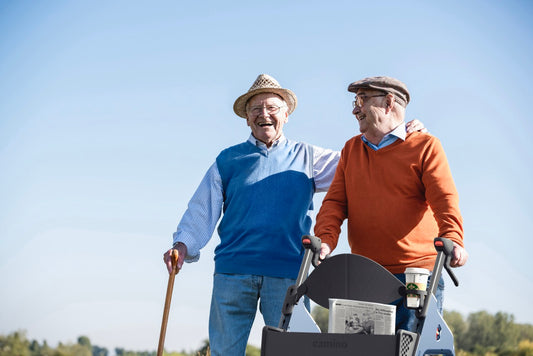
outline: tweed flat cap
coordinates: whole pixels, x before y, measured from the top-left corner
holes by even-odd
[[[402,82],[394,78],[385,76],[378,76],[374,77],[368,77],[352,83],[348,87],[348,91],[356,93],[358,89],[363,88],[368,88],[382,91],[388,93],[390,93],[394,95],[397,102],[404,107],[406,107],[410,100],[410,95],[406,85]]]
[[[233,108],[235,113],[242,118],[246,118],[246,104],[251,97],[261,93],[273,93],[280,96],[287,103],[288,109],[288,114],[291,114],[297,106],[297,99],[295,94],[291,90],[282,88],[280,84],[272,77],[266,74],[260,74],[247,92],[236,99]]]

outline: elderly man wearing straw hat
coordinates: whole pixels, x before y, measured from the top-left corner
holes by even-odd
[[[265,324],[276,326],[280,320],[283,301],[287,288],[295,282],[303,255],[301,236],[309,233],[311,222],[312,199],[315,192],[326,191],[331,183],[339,158],[339,152],[289,140],[283,134],[283,127],[298,104],[296,96],[290,89],[282,88],[274,78],[261,73],[246,93],[237,98],[234,104],[234,113],[245,119],[252,132],[247,141],[223,150],[203,178],[173,236],[174,248],[179,251],[178,269],[184,261],[191,262],[198,260],[201,248],[209,241],[217,223],[222,215],[218,230],[220,241],[215,250],[215,265],[209,326],[209,336],[212,355],[244,355],[249,335],[256,313],[258,300]],[[163,257],[171,274],[170,250]],[[424,128],[418,121],[413,124],[414,129]]]
[[[463,229],[457,192],[444,151],[438,139],[426,133],[416,132],[406,134],[404,120],[406,107],[410,100],[410,94],[405,84],[394,78],[381,76],[366,78],[351,84],[347,90],[356,94],[353,104],[353,113],[358,121],[361,134],[347,141],[342,151],[335,177],[324,199],[316,220],[315,233],[327,247],[336,248],[342,222],[348,218],[348,239],[352,253],[363,255],[379,263],[405,283],[404,270],[409,267],[419,267],[431,270],[435,262],[436,252],[432,242],[436,236],[449,238],[454,244],[451,267],[459,267],[466,263],[468,256],[463,243]],[[416,328],[414,311],[406,309],[401,303],[397,312],[397,328],[412,330]],[[441,278],[437,298],[442,313],[442,291],[445,284]]]

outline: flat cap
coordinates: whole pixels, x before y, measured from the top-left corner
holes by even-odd
[[[356,93],[358,89],[363,88],[368,88],[382,91],[388,93],[390,93],[394,95],[397,102],[404,107],[406,107],[410,100],[410,95],[406,85],[402,82],[394,78],[385,76],[378,76],[374,77],[368,77],[352,83],[348,87],[348,91]]]

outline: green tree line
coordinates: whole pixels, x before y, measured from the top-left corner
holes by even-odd
[[[501,312],[492,315],[485,311],[478,312],[469,314],[466,320],[459,312],[449,311],[451,312],[444,311],[444,318],[454,335],[455,346],[461,356],[478,355],[526,356],[533,356],[533,325],[529,324],[516,324],[513,315]]]
[[[533,325],[516,323],[513,315],[502,312],[498,312],[493,315],[485,311],[481,311],[469,314],[466,318],[460,313],[453,311],[444,311],[444,318],[454,335],[455,348],[457,356],[533,356]],[[24,331],[17,331],[7,335],[0,335],[0,356],[110,356],[109,350],[92,344],[88,337],[80,336],[75,344],[66,344],[60,343],[55,347],[49,346],[46,341],[40,343],[35,340],[29,340]],[[175,352],[164,352],[165,356],[209,356],[209,344],[206,339],[198,350]],[[313,317],[321,329],[326,333],[328,322],[328,310],[317,305],[312,312]],[[156,356],[156,351],[134,351],[121,348],[114,348],[116,356]],[[260,356],[260,349],[249,344],[245,356]]]
[[[60,342],[56,347],[49,346],[47,342],[40,343],[35,340],[29,340],[26,336],[26,332],[22,331],[17,331],[7,335],[0,335],[0,356],[109,356],[111,354],[107,348],[93,345],[88,337],[84,336],[79,336],[76,344],[65,344]],[[171,352],[164,351],[163,356],[210,356],[209,343],[206,339],[198,350],[191,351]],[[157,351],[137,351],[127,350],[123,348],[115,348],[113,353],[117,356],[156,356]],[[247,345],[246,356],[260,356],[260,349],[251,345]]]
[[[465,319],[459,312],[445,310],[443,315],[454,336],[454,340],[456,355],[461,356],[533,356],[533,325],[529,324],[521,324],[515,323],[514,316],[506,313],[500,312],[492,315],[485,311],[481,311],[469,314]],[[327,333],[329,310],[316,305],[312,312],[312,316],[322,331]]]

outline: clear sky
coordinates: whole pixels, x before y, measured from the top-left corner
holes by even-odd
[[[514,315],[517,322],[532,323],[533,270],[531,266],[533,219],[533,150],[530,137],[533,127],[529,113],[532,100],[533,5],[531,1],[329,1],[54,1],[4,1],[0,5],[0,334],[26,329],[29,339],[70,342],[85,334],[99,347],[156,350],[168,276],[162,262],[162,252],[171,245],[171,235],[203,175],[221,149],[246,140],[250,129],[231,111],[235,98],[247,91],[259,73],[267,73],[295,92],[300,103],[285,127],[286,137],[338,150],[359,130],[351,111],[352,95],[345,90],[350,82],[372,75],[390,75],[405,82],[412,94],[406,117],[419,119],[443,142],[460,196],[470,262],[456,272],[462,285],[456,289],[448,278],[445,308],[463,313],[503,311]],[[176,279],[166,343],[168,350],[197,349],[206,338],[214,253],[218,238],[215,233],[198,263],[186,265]],[[262,319],[258,318],[250,342],[259,346]],[[335,253],[348,253],[348,245],[342,241]],[[317,208],[323,195],[316,196]]]

